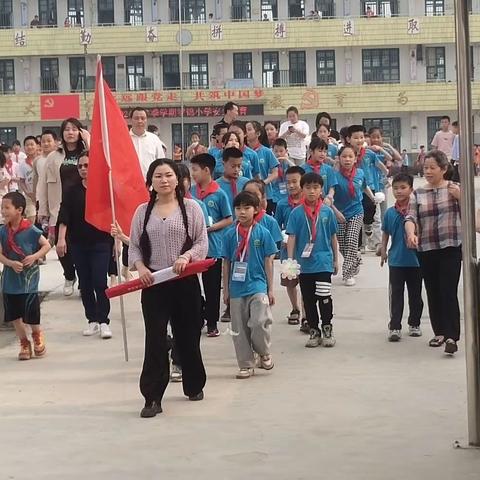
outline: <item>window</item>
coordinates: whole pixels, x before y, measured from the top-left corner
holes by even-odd
[[[445,60],[445,47],[426,47],[426,70],[427,82],[432,82],[445,81],[446,77]]]
[[[288,10],[289,18],[304,18],[305,16],[305,4],[304,0],[288,0]]]
[[[316,52],[317,62],[317,85],[333,85],[336,83],[335,62],[335,50],[319,50]]]
[[[0,93],[5,94],[14,94],[15,92],[14,64],[14,61],[9,59],[10,60],[0,60]]]
[[[231,16],[232,20],[250,20],[251,16],[250,0],[232,0],[232,7]]]
[[[190,73],[189,77],[190,83],[189,87],[193,89],[201,89],[203,88],[208,89],[209,85],[208,70],[208,54],[190,54],[189,60],[190,62]]]
[[[235,79],[252,79],[252,52],[247,52],[245,53],[233,53],[233,75]]]
[[[71,25],[78,26],[84,26],[84,0],[68,0],[68,4],[67,6],[68,12],[68,16]]]
[[[363,5],[362,9],[363,11],[363,15],[368,16],[380,16],[387,17],[394,16],[398,15],[398,0],[362,0]]]
[[[444,0],[426,0],[425,3],[425,15],[428,16],[444,15]]]
[[[300,85],[298,86],[306,85],[306,58],[305,51],[291,51],[289,54],[289,62],[290,66],[289,73],[289,82],[291,86]]]
[[[315,10],[319,13],[322,18],[331,18],[335,17],[335,1],[333,0],[315,0]]]
[[[124,0],[124,16],[125,24],[130,25],[143,25],[143,9],[142,0]]]
[[[116,90],[116,70],[115,57],[111,56],[102,56],[101,58],[103,71],[103,75],[104,79],[107,83],[111,90]]]
[[[163,89],[173,89],[180,88],[180,79],[179,58],[179,54],[170,54],[166,55],[163,55]]]
[[[58,85],[59,69],[58,58],[40,58],[41,84],[41,93],[58,93]]]
[[[2,143],[11,146],[16,139],[17,139],[17,131],[16,127],[0,127],[0,143]]]
[[[382,129],[384,141],[391,144],[395,148],[400,151],[401,143],[401,120],[398,116],[393,118],[364,118],[362,122],[367,131],[373,127],[378,127]]]
[[[85,57],[69,57],[70,79],[70,86],[71,92],[78,92],[86,90],[86,78]]]
[[[400,79],[399,64],[399,49],[362,49],[363,83],[399,83]]]
[[[270,88],[279,85],[279,53],[274,51],[272,52],[262,52],[262,82],[263,88]]]
[[[144,56],[127,56],[126,59],[127,83],[126,88],[129,91],[135,91],[142,90],[142,80],[144,77]]]
[[[0,0],[0,28],[9,27],[13,27],[13,9],[12,0]]]
[[[436,116],[432,117],[427,117],[427,139],[428,149],[431,149],[432,147],[431,143],[435,134],[440,128],[441,116]]]
[[[57,9],[56,0],[38,0],[38,4],[39,20],[41,25],[57,26]]]
[[[203,145],[209,145],[209,130],[208,123],[184,123],[184,133],[183,150],[184,155],[190,143],[190,139],[193,132],[196,132],[200,134],[200,140]],[[176,145],[182,145],[182,135],[181,124],[172,124],[172,148]]]
[[[98,6],[97,4],[98,12],[98,24],[114,24],[114,0],[98,0]]]
[[[182,0],[182,22],[195,23],[205,23],[206,19],[206,13],[205,0]],[[179,18],[179,0],[169,0],[170,20],[172,22],[178,22]]]
[[[277,20],[278,18],[278,9],[277,0],[261,0],[261,19],[264,20],[268,19],[269,20]]]

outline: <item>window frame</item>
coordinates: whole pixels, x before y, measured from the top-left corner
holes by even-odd
[[[263,20],[264,16],[264,14],[267,14],[268,20],[272,21],[274,20],[278,20],[278,0],[261,0],[260,10],[261,8],[260,16],[260,20]]]
[[[363,118],[362,123],[367,131],[373,127],[380,127],[384,134],[384,140],[389,143],[395,148],[400,151],[401,143],[401,117],[373,117],[371,118]]]
[[[305,17],[305,0],[288,0],[288,18],[291,19],[304,19]],[[292,15],[292,8],[293,8],[298,11],[294,11]]]
[[[294,50],[289,52],[289,86],[306,86],[306,50]],[[296,63],[303,55],[303,62],[304,70],[296,70],[292,64]],[[292,60],[293,57],[297,57],[294,63]]]
[[[425,0],[425,16],[441,16],[445,15],[445,4],[444,0]]]
[[[316,67],[317,85],[336,85],[336,60],[335,49],[323,49],[316,51]],[[325,71],[322,73],[319,66],[320,58],[323,54],[325,66],[323,69]],[[332,58],[326,58],[328,54],[333,57],[333,63],[333,67],[327,67],[327,63],[332,60]]]
[[[140,79],[145,77],[145,59],[143,55],[129,55],[125,57],[126,84],[126,91],[142,91]],[[129,68],[133,66],[134,72],[130,73]]]
[[[0,91],[0,93],[4,95],[9,94],[16,94],[15,77],[15,63],[13,59],[0,59],[0,79],[2,80],[2,84],[3,88]],[[13,88],[8,89],[8,82]],[[12,75],[8,75],[9,72]]]
[[[262,51],[262,88],[271,88],[279,86],[280,84],[279,51]],[[267,59],[269,68],[265,68]],[[276,63],[276,68],[270,68]],[[271,57],[269,60],[266,56]],[[273,58],[276,61],[272,61]]]
[[[233,69],[233,79],[253,79],[253,59],[252,52],[235,52],[232,57]]]
[[[179,89],[181,85],[181,71],[180,73],[179,54],[163,54],[162,57],[162,75],[163,89],[166,90]],[[168,72],[165,66],[169,65],[169,67],[172,63],[176,63],[176,72],[174,68],[171,72],[169,68]],[[174,77],[178,80],[176,82],[167,81],[167,75],[170,75],[173,80]],[[171,84],[175,83],[175,85]]]
[[[144,18],[143,1],[141,0],[124,0],[124,21],[125,25],[135,26],[139,26],[143,25]]]
[[[17,127],[0,126],[0,143],[3,143],[7,145],[11,146],[16,139],[18,138],[17,133]]]
[[[190,144],[190,140],[192,132],[196,132],[200,134],[200,140],[203,145],[209,145],[209,126],[208,122],[189,122],[184,124],[184,131],[183,129],[184,137],[184,141],[182,147],[183,155],[185,155],[187,149]],[[171,129],[172,147],[172,154],[176,144],[182,144],[181,139],[181,123],[172,123]],[[180,137],[180,141],[176,141],[179,139]]]
[[[70,92],[75,93],[86,91],[86,77],[87,79],[86,70],[86,64],[85,57],[69,57],[69,70],[70,88]],[[80,73],[83,69],[83,75]],[[74,84],[75,82],[77,86],[75,88]],[[76,75],[76,83],[74,77]],[[79,85],[80,82],[80,89]],[[77,70],[77,72],[74,71]]]
[[[103,77],[112,91],[116,90],[116,56],[103,56],[101,57],[103,73]],[[109,73],[109,68],[113,69],[111,73]]]
[[[9,28],[13,27],[13,0],[0,0],[0,28]]]
[[[192,89],[209,89],[209,74],[208,53],[195,53],[189,55],[189,87]],[[198,69],[197,71],[191,70],[194,65]],[[200,62],[199,60],[207,60],[204,62]],[[196,59],[196,63],[191,60]],[[193,80],[196,78],[196,81]]]
[[[425,52],[425,57],[426,79],[427,83],[444,82],[446,81],[446,56],[445,47],[439,46],[435,46],[433,47],[426,47]],[[433,64],[430,64],[430,60],[433,58],[434,62]],[[443,59],[443,64],[438,61]],[[440,75],[439,72],[443,72]]]
[[[58,26],[58,21],[57,0],[38,0],[38,13],[39,17],[40,25],[45,26]]]
[[[115,4],[114,0],[98,0],[97,5],[97,17],[99,25],[114,25],[115,21]],[[107,6],[103,8],[100,7],[105,4],[107,3],[112,6],[110,7]],[[105,18],[108,13],[109,17]]]
[[[59,93],[59,61],[58,57],[41,57],[40,60],[40,67],[41,89],[41,93]],[[50,75],[44,77],[44,73],[48,73],[50,70]],[[46,68],[48,62],[49,66],[54,68]],[[47,85],[47,88],[44,86]]]
[[[366,48],[362,50],[362,84],[393,84],[400,83],[400,55],[399,48]],[[389,65],[382,65],[386,54],[388,54]],[[385,75],[386,69],[389,69],[388,75],[391,79],[386,79]],[[370,64],[370,66],[366,67],[367,60]],[[392,63],[392,61],[396,62],[396,65]],[[378,62],[378,66],[374,64]],[[392,73],[396,73],[396,75],[392,75]],[[393,81],[391,77],[397,77],[393,79]],[[375,57],[374,54],[378,54]]]
[[[67,14],[69,19],[72,26],[84,26],[84,0],[67,0]],[[80,23],[77,22],[78,17],[80,19]],[[78,11],[80,14],[77,16]]]

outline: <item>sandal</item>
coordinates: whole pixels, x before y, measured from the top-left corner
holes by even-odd
[[[435,337],[429,341],[429,346],[432,347],[438,347],[442,346],[445,342],[445,340],[443,336],[440,340],[440,338]]]

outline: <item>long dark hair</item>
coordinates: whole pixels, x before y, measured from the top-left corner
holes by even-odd
[[[265,129],[258,121],[248,121],[245,123],[250,123],[258,135],[258,140],[260,144],[269,148],[270,147]]]
[[[150,198],[146,209],[142,233],[140,237],[139,243],[144,263],[147,267],[150,262],[151,256],[151,245],[147,230],[147,225],[150,217],[157,197],[157,193],[152,187],[153,174],[157,167],[164,165],[168,165],[176,175],[178,182],[175,192],[176,198],[179,204],[186,233],[186,238],[181,251],[181,255],[193,247],[193,241],[190,235],[188,225],[188,219],[184,200],[185,196],[184,186],[181,180],[178,167],[174,161],[170,159],[156,159],[149,167],[146,177],[146,185],[150,192]]]
[[[62,147],[66,152],[66,143],[64,139],[64,132],[68,123],[70,123],[77,127],[79,131],[84,128],[80,121],[73,117],[65,119],[62,123],[60,127],[60,136]],[[77,143],[76,149],[74,150],[80,151],[85,150],[86,146],[83,141],[79,132],[79,137]]]

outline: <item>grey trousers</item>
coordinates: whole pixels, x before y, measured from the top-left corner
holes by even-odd
[[[270,354],[271,338],[271,327],[273,319],[269,303],[268,296],[264,294],[256,294],[248,297],[234,298],[230,299],[230,310],[232,329],[235,334],[232,336],[237,358],[239,368],[255,368],[255,363],[254,352],[262,356]]]

